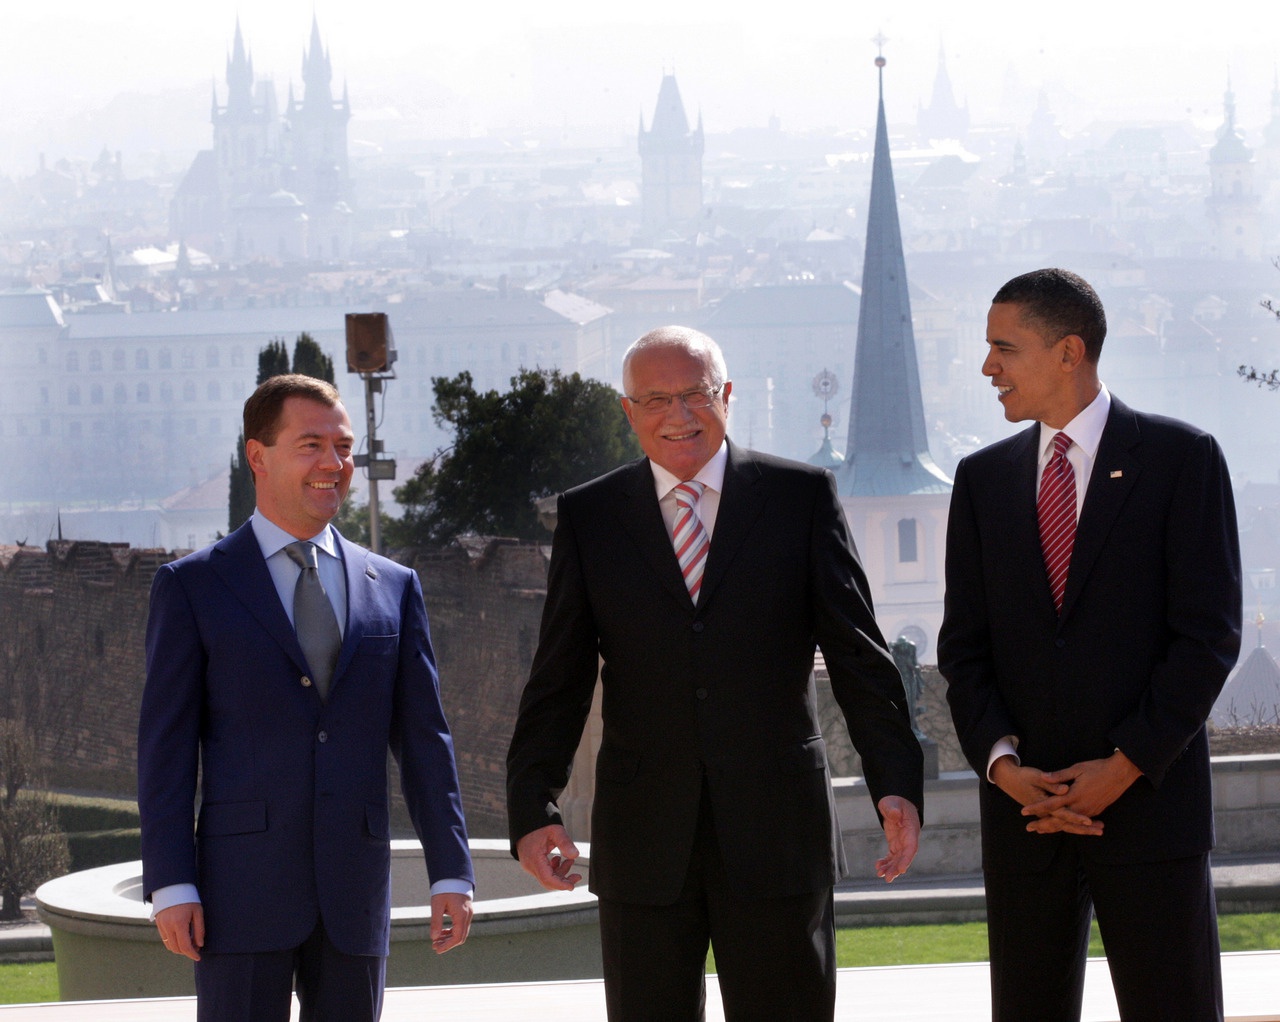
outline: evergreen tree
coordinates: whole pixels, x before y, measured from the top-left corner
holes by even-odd
[[[272,377],[292,372],[324,380],[331,384],[335,383],[333,361],[307,332],[302,332],[295,341],[291,368],[287,344],[282,338],[274,338],[259,353],[256,385],[260,385]],[[236,452],[230,462],[229,508],[229,528],[233,531],[250,518],[255,506],[254,484],[245,451],[245,438],[242,432],[238,438]]]
[[[432,380],[436,398],[433,413],[436,423],[454,430],[454,444],[421,466],[411,479],[393,492],[404,509],[404,517],[391,523],[387,538],[393,546],[439,545],[465,532],[533,539],[545,534],[532,501],[588,480],[640,455],[640,448],[620,408],[620,395],[605,383],[548,370],[520,370],[507,393],[475,391],[470,373]]]

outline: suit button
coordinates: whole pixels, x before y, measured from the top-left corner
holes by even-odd
[[[303,687],[311,687],[313,683],[311,679],[305,675],[300,678],[300,682]]]
[[[317,738],[320,743],[326,743],[329,737],[326,731],[323,730],[318,733]]]
[[[699,621],[695,621],[692,625],[692,630],[696,633],[700,633],[704,630],[704,626],[703,622]]]
[[[704,688],[698,688],[695,693],[697,699],[701,700],[705,700],[708,696],[708,691]]]

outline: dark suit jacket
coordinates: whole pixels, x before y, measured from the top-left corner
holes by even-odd
[[[865,580],[829,473],[730,446],[724,486],[697,608],[686,590],[657,501],[651,467],[643,459],[566,493],[560,499],[541,637],[508,756],[508,803],[512,844],[531,830],[561,821],[553,801],[565,785],[603,659],[603,737],[598,756],[592,826],[591,887],[599,895],[635,903],[662,904],[676,900],[689,862],[704,779],[727,872],[744,893],[789,895],[830,887],[844,866],[811,676],[816,641],[822,647],[834,690],[863,761],[872,798],[900,794],[922,807],[921,753],[908,721],[902,683],[873,618]]]
[[[334,944],[348,954],[385,955],[389,949],[390,865],[387,748],[400,763],[404,793],[433,879],[473,879],[450,734],[439,699],[438,681],[417,574],[340,538],[347,582],[348,618],[327,704],[303,678],[310,673],[249,523],[216,544],[160,568],[153,583],[147,637],[147,675],[139,727],[139,796],[145,893],[176,883],[196,883],[203,903],[210,952],[251,952],[296,947],[311,933],[319,913]],[[193,819],[198,765],[201,782],[199,821]]]
[[[991,748],[1004,735],[1017,735],[1022,764],[1050,771],[1122,750],[1145,774],[1102,815],[1106,830],[1101,838],[1028,834],[1017,804],[992,784],[981,783],[984,866],[990,870],[1021,871],[1043,868],[1061,840],[1077,840],[1102,862],[1135,862],[1197,854],[1212,847],[1213,829],[1208,750],[1204,721],[1238,654],[1241,622],[1241,579],[1237,528],[1229,476],[1221,451],[1212,436],[1183,423],[1134,411],[1113,398],[1081,513],[1061,613],[1055,615],[1040,547],[1035,513],[1039,424],[964,459],[957,469],[948,529],[945,616],[939,639],[939,666],[949,683],[948,698],[964,754],[983,779]]]

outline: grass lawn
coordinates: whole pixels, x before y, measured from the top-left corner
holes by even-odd
[[[837,960],[839,968],[977,961],[987,961],[986,923],[843,929],[837,931]],[[0,964],[0,1004],[31,1003],[58,1000],[55,966],[51,963]],[[1223,951],[1280,949],[1280,913],[1219,916],[1220,941]],[[1095,923],[1089,950],[1091,956],[1103,955]],[[714,959],[708,958],[708,971],[714,971]]]
[[[0,1004],[15,1004],[58,1001],[58,986],[54,962],[30,963],[0,964]]]

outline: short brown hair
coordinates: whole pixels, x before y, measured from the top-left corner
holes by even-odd
[[[243,432],[245,441],[253,439],[269,447],[276,443],[284,404],[289,397],[300,397],[315,401],[331,408],[341,403],[339,392],[332,384],[317,378],[301,374],[284,374],[271,377],[258,386],[246,401],[243,410]]]

